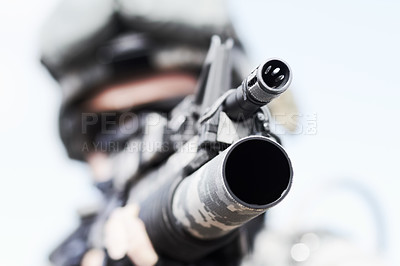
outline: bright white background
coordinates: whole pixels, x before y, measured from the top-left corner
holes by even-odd
[[[396,254],[400,246],[400,195],[398,191],[400,187],[398,126],[400,93],[398,76],[400,57],[400,4],[395,1],[308,1],[245,1],[233,0],[230,5],[239,31],[255,65],[267,57],[278,56],[289,62],[295,75],[291,88],[300,107],[302,131],[293,136],[283,136],[288,151],[291,155],[295,170],[295,178],[292,192],[282,205],[271,212],[271,229],[286,230],[324,228],[345,234],[366,250],[373,250],[379,241],[383,241],[382,254],[388,265],[400,265],[400,256]],[[3,1],[0,7],[0,140],[0,266],[45,265],[47,253],[76,223],[75,209],[92,198],[94,193],[90,188],[87,169],[80,163],[68,161],[58,138],[57,117],[60,95],[56,85],[38,63],[38,30],[57,1],[51,0],[23,1]],[[346,186],[335,190],[331,184],[339,181],[366,191],[374,207]],[[317,130],[315,134],[307,133],[308,119],[316,114]],[[381,215],[376,219],[371,210]]]

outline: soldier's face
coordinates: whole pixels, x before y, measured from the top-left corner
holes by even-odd
[[[194,93],[197,80],[194,75],[183,72],[164,72],[142,77],[136,78],[119,83],[113,84],[104,88],[100,92],[89,99],[84,104],[84,109],[90,112],[105,112],[125,110],[158,101],[166,100],[189,95]],[[90,152],[86,159],[93,172],[94,179],[99,182],[106,181],[110,176],[112,166],[106,154],[99,152]]]

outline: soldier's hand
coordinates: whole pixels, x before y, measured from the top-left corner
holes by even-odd
[[[127,255],[136,266],[149,266],[153,265],[157,262],[158,257],[147,234],[143,221],[138,218],[139,208],[136,204],[131,204],[124,207],[118,208],[112,212],[109,219],[106,224],[104,230],[105,235],[104,244],[111,259],[118,260]]]

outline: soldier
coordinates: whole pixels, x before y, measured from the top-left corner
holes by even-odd
[[[54,265],[130,265],[189,265],[166,258],[156,253],[147,235],[142,221],[138,217],[138,206],[130,205],[109,211],[114,192],[123,182],[116,180],[116,159],[126,143],[134,139],[140,142],[143,134],[142,129],[149,113],[166,114],[186,96],[194,93],[198,77],[208,49],[211,37],[216,34],[223,39],[231,38],[235,41],[234,52],[234,70],[231,88],[242,80],[247,71],[243,48],[232,27],[223,1],[210,0],[204,1],[180,0],[169,1],[137,0],[91,0],[83,1],[71,0],[62,2],[45,24],[42,34],[42,62],[61,86],[63,98],[59,119],[60,135],[70,158],[86,162],[92,168],[94,183],[104,194],[104,204],[98,211],[82,213],[81,223],[78,229],[51,254],[50,259]],[[223,247],[192,265],[238,265],[247,250],[242,240],[251,246],[253,236],[262,224],[262,216],[242,233],[242,237],[234,239]],[[98,231],[95,227],[99,224],[104,225]],[[131,172],[127,169],[125,182]],[[128,132],[120,130],[129,127]],[[105,223],[97,223],[104,218]],[[123,116],[128,112],[130,117]]]

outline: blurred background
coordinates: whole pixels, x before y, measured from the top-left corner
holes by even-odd
[[[299,107],[299,127],[293,135],[286,134],[278,124],[275,129],[281,136],[293,162],[295,173],[292,191],[279,207],[271,210],[268,225],[269,230],[261,235],[256,251],[264,254],[248,265],[359,265],[400,265],[398,250],[400,246],[400,193],[400,179],[397,162],[400,145],[398,138],[399,127],[396,121],[400,117],[398,76],[400,57],[400,27],[400,2],[387,0],[339,1],[245,1],[231,0],[229,4],[233,20],[255,67],[267,57],[279,57],[285,59],[293,69],[294,77],[291,89]],[[39,63],[39,29],[58,1],[54,0],[20,1],[2,1],[0,11],[0,102],[2,150],[0,154],[0,265],[46,265],[48,252],[77,225],[76,209],[83,204],[94,200],[97,196],[89,181],[89,171],[85,165],[68,159],[59,138],[57,128],[58,110],[61,98],[58,86]]]

